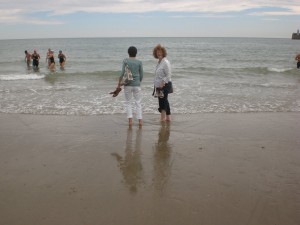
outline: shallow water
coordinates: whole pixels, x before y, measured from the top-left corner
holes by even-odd
[[[157,100],[152,97],[152,87],[153,73],[156,61],[152,56],[152,49],[158,43],[166,45],[168,53],[168,58],[171,62],[173,71],[174,94],[170,95],[172,112],[181,114],[205,112],[300,112],[300,71],[296,69],[296,64],[294,57],[297,52],[298,42],[290,39],[231,38],[85,38],[79,39],[45,39],[23,40],[0,40],[0,112],[14,113],[73,115],[91,115],[125,113],[123,105],[124,101],[122,94],[116,98],[112,98],[108,93],[114,90],[120,72],[122,59],[127,57],[127,48],[131,45],[135,45],[138,49],[138,58],[143,62],[145,73],[142,86],[143,92],[143,113],[157,113]],[[66,67],[62,71],[58,65],[53,73],[47,69],[45,60],[47,48],[53,49],[56,55],[61,48],[67,57]],[[40,69],[36,71],[26,68],[23,51],[27,49],[31,52],[35,47],[41,55]]]

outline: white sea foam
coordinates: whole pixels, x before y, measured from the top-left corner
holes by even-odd
[[[42,79],[46,76],[42,74],[9,74],[7,75],[0,75],[0,80],[4,81],[8,81],[23,80],[31,80]]]
[[[284,112],[300,112],[300,93],[299,72],[290,50],[297,48],[297,43],[286,39],[279,39],[275,41],[271,39],[231,38],[168,38],[168,57],[172,66],[172,79],[174,87],[174,93],[169,96],[171,112],[175,114],[213,113]],[[0,112],[63,115],[90,115],[126,113],[124,106],[124,89],[117,98],[113,98],[109,93],[114,90],[121,68],[121,63],[126,54],[124,47],[128,45],[128,39],[124,38],[111,40],[100,38],[98,39],[56,39],[52,42],[52,48],[57,49],[63,46],[68,56],[68,61],[64,70],[59,70],[58,65],[55,72],[49,71],[45,62],[41,61],[40,70],[35,72],[32,68],[27,69],[22,58],[15,62],[20,53],[20,46],[40,46],[39,48],[46,50],[49,46],[49,40],[20,40],[20,44],[15,45],[14,41],[0,42],[0,47],[7,50],[0,52],[0,95],[1,103]],[[142,105],[144,114],[158,114],[158,99],[152,96],[153,88],[153,73],[156,63],[151,53],[154,43],[160,43],[166,40],[158,38],[137,38],[129,41],[139,44],[144,68],[144,76],[142,84]],[[83,50],[87,54],[77,54],[78,50]],[[11,48],[6,47],[7,42]]]
[[[291,68],[268,68],[269,71],[274,72],[281,73],[286,72],[292,70]]]

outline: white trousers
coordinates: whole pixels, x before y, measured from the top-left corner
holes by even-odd
[[[136,115],[137,119],[142,119],[142,115],[141,98],[141,87],[137,86],[124,86],[125,101],[125,105],[127,114],[127,118],[133,118],[132,107],[132,97],[134,97],[134,102],[136,109]]]

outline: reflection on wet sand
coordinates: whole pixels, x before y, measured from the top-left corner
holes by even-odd
[[[171,146],[168,142],[170,135],[170,123],[162,123],[158,134],[158,140],[156,144],[155,145],[154,158],[153,167],[154,165],[154,170],[153,185],[155,189],[155,191],[159,191],[161,193],[166,187],[166,185],[170,177],[171,173],[172,162],[171,159],[171,150],[172,152]]]
[[[131,193],[135,193],[138,191],[138,187],[142,182],[143,184],[143,169],[141,161],[141,147],[142,129],[138,129],[136,133],[135,143],[133,140],[133,133],[132,128],[128,128],[127,133],[126,147],[125,152],[125,156],[123,157],[121,156],[117,153],[112,153],[113,156],[117,159],[118,163],[118,165],[123,176],[124,182],[125,184],[129,189]]]
[[[142,151],[141,153],[142,143],[142,130],[141,128],[136,131],[136,135],[134,139],[135,132],[130,127],[127,131],[127,137],[126,142],[125,155],[123,156],[116,152],[111,154],[117,160],[120,171],[122,175],[123,181],[125,186],[129,189],[130,193],[137,193],[138,189],[141,185],[141,184],[145,184],[146,176],[145,178],[144,170],[141,159]],[[170,135],[170,123],[162,123],[159,129],[158,134],[158,141],[154,144],[153,161],[153,175],[151,185],[156,193],[161,194],[165,189],[171,174],[172,164],[171,150],[171,145],[168,143]]]
[[[127,132],[127,124],[123,114],[91,117],[12,114],[0,114],[0,211],[1,225],[53,225],[84,225],[120,225],[199,225],[300,225],[300,182],[299,178],[300,158],[299,144],[300,113],[202,114],[176,115],[176,121],[169,124],[156,124],[157,115],[146,115],[150,118],[140,131],[137,126]],[[112,151],[119,153],[111,156]],[[130,192],[130,187],[137,192]]]

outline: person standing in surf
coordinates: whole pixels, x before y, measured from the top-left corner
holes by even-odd
[[[297,63],[297,67],[299,70],[300,66],[300,54],[298,54],[297,56],[296,54],[295,60],[299,61]]]
[[[155,70],[154,86],[156,90],[161,90],[162,93],[163,91],[163,95],[158,96],[158,100],[159,106],[158,110],[161,114],[161,121],[171,121],[171,116],[170,118],[171,112],[170,107],[168,99],[168,95],[170,91],[172,85],[171,80],[171,67],[170,63],[166,57],[167,53],[166,49],[159,44],[153,50],[153,54],[154,58],[158,59],[158,63]]]
[[[31,56],[31,57],[33,60],[32,64],[33,62],[33,68],[37,68],[35,69],[39,68],[39,64],[40,56],[35,49],[34,52]]]
[[[25,51],[25,62],[27,63],[27,67],[29,68],[31,63],[31,55],[26,49]]]
[[[116,97],[122,89],[121,89],[123,77],[126,71],[127,74],[130,73],[130,80],[126,83],[124,85],[125,105],[128,121],[129,126],[131,127],[133,123],[133,114],[132,105],[131,101],[133,96],[136,110],[136,116],[139,122],[139,126],[142,127],[142,109],[141,102],[142,98],[141,93],[141,83],[143,79],[143,66],[141,61],[136,59],[137,52],[137,48],[133,46],[128,48],[128,53],[129,57],[123,60],[122,69],[121,75],[120,75],[116,91],[110,93],[115,97]]]
[[[51,63],[51,61],[49,59],[51,54],[51,50],[49,47],[48,50],[46,54],[46,63],[48,63],[48,69],[50,67]]]
[[[48,63],[49,67],[48,65],[49,70],[54,70],[55,68],[54,52],[54,51],[51,50],[48,56]],[[49,64],[50,62],[50,66]]]
[[[59,59],[60,67],[63,68],[64,68],[64,65],[66,61],[66,57],[62,52],[62,50],[59,50],[58,59]]]

